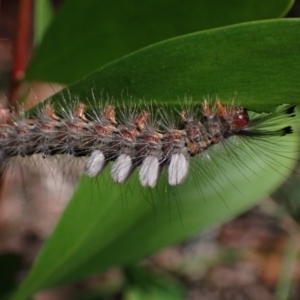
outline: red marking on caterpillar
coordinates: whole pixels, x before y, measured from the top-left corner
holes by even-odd
[[[273,113],[256,116],[249,115],[246,109],[240,106],[224,105],[218,100],[213,105],[205,100],[202,104],[188,105],[171,117],[162,109],[158,109],[158,113],[154,112],[151,105],[139,111],[136,106],[126,111],[122,111],[117,115],[114,103],[108,103],[99,109],[89,112],[89,106],[78,101],[73,109],[63,108],[61,112],[55,112],[51,103],[46,103],[33,118],[26,118],[21,114],[15,117],[10,110],[1,107],[0,114],[0,149],[2,170],[11,157],[27,157],[38,153],[44,158],[66,154],[73,157],[88,157],[85,166],[85,174],[91,177],[97,176],[102,172],[109,162],[112,162],[111,177],[117,183],[122,184],[130,177],[134,170],[138,169],[140,184],[144,187],[155,188],[164,167],[168,173],[168,182],[172,187],[183,183],[188,175],[193,157],[201,157],[205,160],[210,160],[210,150],[221,144],[224,150],[222,154],[226,160],[231,159],[237,165],[243,165],[243,157],[235,154],[235,148],[243,148],[244,143],[250,144],[250,150],[255,148],[251,146],[251,142],[258,142],[269,143],[269,149],[260,149],[265,155],[272,147],[272,137],[279,137],[293,134],[292,126],[281,126],[281,121],[295,116],[295,105],[285,106]],[[233,144],[229,148],[229,139]]]

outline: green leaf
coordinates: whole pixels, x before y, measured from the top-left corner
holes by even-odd
[[[202,100],[204,96],[214,99],[218,97],[223,101],[230,101],[234,99],[251,110],[258,111],[270,111],[283,103],[300,103],[300,88],[299,84],[300,72],[300,58],[299,54],[300,44],[300,20],[294,19],[292,20],[277,20],[247,23],[228,27],[196,33],[168,40],[143,49],[105,66],[89,76],[72,85],[69,89],[55,95],[52,101],[61,103],[63,97],[68,102],[73,102],[75,96],[82,101],[92,101],[91,91],[94,90],[96,96],[100,102],[101,94],[110,98],[127,101],[132,98],[137,99],[155,100],[159,103],[166,102],[170,105],[175,105],[185,97],[192,97],[196,100]]]
[[[243,144],[233,140],[225,147],[216,145],[210,149],[210,162],[205,162],[202,157],[193,157],[191,174],[184,184],[176,188],[169,188],[164,175],[156,189],[140,188],[136,172],[125,185],[114,184],[109,174],[109,168],[95,180],[83,177],[71,201],[28,276],[12,299],[24,299],[39,290],[75,281],[111,267],[131,263],[164,247],[183,240],[203,229],[229,219],[251,207],[283,181],[298,159],[299,138],[296,134]],[[299,103],[300,89],[298,82],[300,71],[299,57],[300,41],[300,20],[279,20],[275,21],[256,22],[193,34],[163,42],[144,49],[106,66],[54,96],[52,100],[57,105],[62,102],[82,101],[93,101],[92,95],[107,94],[119,99],[121,92],[127,89],[130,96],[123,92],[125,104],[130,97],[152,99],[170,108],[177,103],[177,98],[188,94],[200,97],[204,95],[218,96],[225,101],[236,95],[237,101],[244,106],[256,110],[270,109],[283,102]],[[299,118],[289,118],[279,126],[283,127],[299,122]],[[224,153],[234,158],[224,159]],[[104,100],[99,97],[96,101]]]
[[[119,1],[115,0],[91,0],[87,1],[75,0],[70,0],[65,2],[45,36],[27,71],[27,79],[67,83],[73,82],[107,63],[148,45],[173,37],[201,30],[243,22],[281,17],[286,13],[293,4],[294,0],[249,0],[245,1],[235,0],[216,0],[212,1],[202,0],[191,0],[187,2],[176,0],[146,0],[142,1],[136,0]]]
[[[43,38],[44,34],[46,31],[52,19],[53,15],[52,6],[49,0],[35,0],[34,5],[34,44],[35,46],[39,44]]]

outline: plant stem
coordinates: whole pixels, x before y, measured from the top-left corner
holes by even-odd
[[[18,98],[19,90],[21,82],[24,77],[25,71],[27,65],[28,57],[28,47],[31,30],[32,18],[32,0],[19,0],[17,27],[14,52],[13,65],[11,80],[11,85],[10,104],[13,106],[16,102]]]

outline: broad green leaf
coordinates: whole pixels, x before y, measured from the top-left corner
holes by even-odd
[[[220,145],[213,146],[209,153],[211,162],[200,157],[192,159],[190,176],[186,182],[177,188],[170,188],[163,177],[156,189],[144,189],[140,187],[136,173],[125,185],[115,185],[109,175],[110,166],[96,181],[83,177],[70,203],[35,264],[13,299],[24,299],[39,290],[75,281],[114,266],[129,264],[166,246],[183,240],[203,229],[229,219],[252,206],[284,180],[298,158],[298,136],[294,134],[260,141],[254,140],[246,144],[232,140],[225,148]],[[298,81],[300,70],[299,58],[300,40],[299,36],[300,24],[299,20],[279,20],[245,24],[198,33],[166,41],[144,49],[106,66],[54,96],[52,100],[58,105],[62,101],[94,101],[92,96],[101,94],[120,99],[123,90],[123,99],[125,103],[131,96],[135,98],[156,99],[157,104],[165,103],[165,107],[171,107],[186,95],[197,97],[218,95],[222,100],[227,101],[233,97],[244,106],[256,110],[268,110],[283,102],[298,103],[300,92]],[[299,122],[299,118],[288,118],[280,127]]]
[[[73,84],[69,89],[62,92],[53,97],[53,101],[60,103],[63,97],[68,102],[73,102],[74,98],[89,102],[93,102],[91,91],[101,102],[101,97],[126,101],[131,98],[138,99],[154,100],[158,102],[167,102],[169,106],[178,104],[178,100],[188,96],[201,101],[204,97],[214,99],[218,97],[223,101],[235,101],[242,104],[251,110],[260,111],[270,111],[282,103],[300,103],[300,88],[299,84],[300,70],[300,20],[294,19],[292,20],[276,20],[241,24],[192,34],[168,40],[143,49],[105,66],[94,73]]]
[[[293,4],[294,0],[249,0],[245,1],[235,0],[191,0],[187,2],[176,0],[146,0],[142,1],[136,0],[119,1],[115,0],[91,0],[87,1],[75,0],[70,0],[65,2],[51,26],[30,65],[27,74],[27,80],[40,80],[65,83],[73,82],[107,63],[148,45],[173,37],[201,30],[249,21],[282,17]]]
[[[50,1],[51,0],[35,0],[34,3],[34,45],[38,45],[41,41],[52,19],[53,15],[52,7]]]

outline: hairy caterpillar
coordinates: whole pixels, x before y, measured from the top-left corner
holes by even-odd
[[[145,187],[155,187],[159,179],[163,168],[168,170],[168,182],[172,187],[183,183],[188,175],[190,164],[194,157],[202,157],[209,160],[209,151],[218,145],[222,145],[224,159],[230,159],[236,164],[243,165],[243,157],[236,154],[234,149],[243,148],[245,144],[249,145],[253,142],[262,143],[260,151],[266,160],[272,145],[272,139],[293,134],[292,126],[281,126],[282,121],[291,120],[295,117],[295,105],[285,105],[274,113],[255,116],[248,114],[247,109],[240,106],[230,105],[224,105],[218,100],[213,104],[205,101],[183,107],[170,117],[161,107],[155,110],[150,106],[139,109],[135,106],[128,110],[124,108],[117,114],[113,103],[107,103],[98,109],[90,108],[84,103],[77,101],[73,109],[64,108],[59,112],[55,112],[51,103],[47,102],[35,113],[34,117],[27,118],[22,114],[18,117],[11,111],[3,107],[0,110],[0,145],[1,169],[3,170],[11,157],[25,157],[40,153],[44,159],[65,154],[75,157],[88,157],[85,166],[85,172],[89,177],[94,177],[101,173],[106,166],[108,162],[112,161],[111,176],[116,183],[124,183],[130,176],[134,170],[138,169],[140,184]],[[229,146],[229,140],[234,142],[235,146]]]

